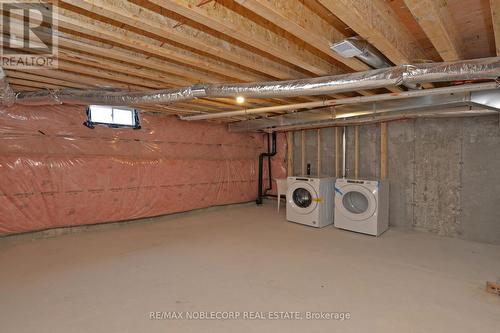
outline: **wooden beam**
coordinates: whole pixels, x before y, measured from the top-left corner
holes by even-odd
[[[404,0],[406,5],[438,52],[444,61],[452,61],[464,58],[462,42],[449,12],[446,6],[446,0]]]
[[[336,178],[340,178],[341,176],[341,168],[342,162],[341,157],[342,159],[341,153],[342,149],[341,144],[341,128],[339,127],[335,127],[335,174]]]
[[[316,134],[317,142],[316,141],[317,148],[317,176],[320,177],[321,175],[321,130],[319,129],[316,130]]]
[[[359,126],[355,126],[354,129],[354,156],[354,177],[355,179],[359,179],[359,174],[360,168],[359,163],[360,155],[360,151],[359,132]]]
[[[40,90],[37,88],[28,86],[17,84],[10,84],[10,85],[14,91],[18,92],[21,91],[33,91]]]
[[[357,59],[353,58],[345,58],[330,50],[330,44],[344,39],[345,35],[338,31],[306,6],[301,1],[293,0],[281,1],[283,0],[236,0],[237,3],[269,21],[277,26],[309,44],[329,57],[343,64],[354,71],[362,71],[370,69],[370,67]]]
[[[130,90],[133,88],[142,89],[144,88],[120,82],[112,80],[95,77],[91,77],[80,73],[76,73],[69,71],[49,69],[37,69],[35,74],[44,76],[63,80],[71,82],[76,82],[83,83],[96,88],[118,88],[124,90]],[[32,73],[32,71],[26,70],[19,70],[19,71],[28,73]]]
[[[494,34],[495,38],[496,54],[498,56],[500,56],[500,0],[490,0],[490,4],[492,19]]]
[[[137,87],[150,88],[161,89],[168,88],[167,85],[160,82],[148,80],[138,77],[130,75],[123,74],[114,71],[101,69],[70,62],[63,60],[59,60],[58,65],[58,69],[69,71],[77,73],[91,75],[100,78],[106,78],[106,79],[120,82],[124,82],[130,84],[130,87]]]
[[[294,133],[295,132],[291,131],[290,132],[286,132],[287,142],[287,175],[289,176],[293,176],[294,170],[294,166],[293,162],[294,156],[294,148],[293,143]]]
[[[305,130],[301,130],[301,174],[302,176],[306,175],[306,149]]]
[[[303,3],[297,0],[235,0],[242,6],[260,16],[320,51],[328,57],[344,65],[349,69],[355,71],[364,71],[372,68],[356,58],[345,58],[330,49],[330,45],[347,37],[325,21]],[[366,96],[376,94],[369,91],[359,91],[360,94]],[[401,90],[393,87],[390,90],[394,92],[400,92]]]
[[[372,44],[390,60],[396,64],[400,64],[411,63],[418,59],[426,59],[425,55],[419,47],[416,41],[405,26],[398,19],[396,14],[388,4],[383,0],[317,0],[324,6],[362,37]]]
[[[179,80],[174,77],[167,77],[166,75],[143,68],[133,67],[96,57],[85,55],[80,55],[75,53],[62,50],[59,50],[58,57],[59,60],[63,60],[68,63],[70,62],[82,65],[88,68],[88,67],[93,68],[93,67],[105,70],[111,70],[123,74],[147,79],[146,84],[148,82],[156,87],[161,89],[170,87],[187,85],[187,80]]]
[[[91,86],[83,84],[68,81],[41,76],[30,73],[19,72],[14,70],[4,70],[9,78],[15,78],[28,80],[43,83],[47,83],[55,85],[62,86],[70,88],[83,89],[87,89]],[[37,71],[31,71],[35,73]]]
[[[387,123],[384,122],[380,124],[380,155],[381,153],[380,160],[380,176],[381,180],[385,180],[387,177],[387,143],[388,145],[387,138]]]
[[[59,85],[58,85],[42,82],[34,81],[23,79],[13,78],[9,78],[9,82],[14,85],[22,85],[28,87],[32,87],[40,89],[63,89],[67,87]]]
[[[164,44],[151,38],[132,32],[128,30],[116,27],[76,13],[60,8],[56,18],[60,30],[78,34],[83,34],[98,40],[103,40],[143,53],[152,54],[166,60],[184,64],[209,72],[216,73],[240,82],[243,81],[257,81],[262,79],[262,76],[244,70],[234,65],[224,64],[214,59],[208,57],[204,57],[192,52],[168,44]],[[17,13],[11,16],[16,17]]]
[[[164,60],[161,56],[153,57],[143,52],[146,50],[136,49],[132,52],[125,43],[120,47],[113,44],[113,40],[107,40],[105,44],[101,42],[99,46],[95,44],[99,43],[90,38],[98,38],[99,34],[89,35],[89,38],[71,38],[66,34],[58,37],[58,45],[60,48],[69,49],[119,61],[130,63],[135,65],[147,67],[151,69],[165,73],[172,74],[184,77],[193,83],[202,82],[224,82],[225,76],[219,74],[198,70],[192,67],[169,62]],[[11,31],[22,35],[23,25],[13,17],[13,24],[11,24]]]
[[[202,31],[196,30],[187,26],[175,27],[178,22],[130,2],[123,2],[119,4],[114,4],[108,0],[61,0],[60,3],[65,3],[85,10],[91,13],[97,13],[102,16],[128,25],[149,33],[156,36],[162,40],[166,39],[232,63],[252,69],[259,72],[265,77],[270,77],[282,79],[289,79],[295,77],[302,77],[300,73],[284,66],[257,55],[247,50],[228,43],[214,37]]]
[[[344,72],[341,68],[325,61],[314,54],[289,41],[288,39],[274,32],[267,27],[267,29],[241,15],[236,12],[235,3],[230,1],[220,1],[224,5],[206,6],[197,6],[197,1],[193,0],[151,0],[149,1],[165,9],[176,13],[188,19],[239,41],[251,47],[296,66],[307,72],[317,75],[322,75],[335,74]]]
[[[221,82],[223,79],[215,75],[200,71],[193,68],[189,68],[178,64],[170,63],[158,58],[145,55],[141,53],[135,53],[120,47],[111,45],[99,46],[88,43],[67,38],[60,36],[58,42],[60,48],[82,52],[101,57],[103,60],[107,59],[111,59],[142,67],[146,67],[159,73],[182,78],[191,83],[208,82]]]

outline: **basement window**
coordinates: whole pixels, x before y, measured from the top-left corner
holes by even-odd
[[[87,117],[87,121],[83,124],[89,128],[93,128],[97,125],[105,125],[112,128],[130,128],[139,129],[140,126],[138,110],[133,108],[113,106],[91,105],[86,109]]]

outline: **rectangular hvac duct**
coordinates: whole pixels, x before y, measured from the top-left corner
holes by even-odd
[[[375,118],[380,115],[390,112],[422,111],[446,109],[457,107],[470,106],[468,107],[477,106],[500,112],[500,89],[493,89],[484,91],[472,92],[450,93],[440,95],[432,95],[393,100],[386,100],[366,103],[350,104],[285,114],[283,115],[237,122],[229,124],[229,130],[233,132],[252,131],[268,131],[273,128],[278,128],[286,126],[316,124],[320,125],[323,122],[329,122],[346,118],[350,118],[371,115]]]

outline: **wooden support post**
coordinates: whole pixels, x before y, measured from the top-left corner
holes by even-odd
[[[293,176],[294,170],[294,166],[293,162],[294,156],[293,157],[294,150],[293,141],[294,132],[291,132],[291,131],[286,133],[287,137],[287,175],[289,176]]]
[[[380,132],[381,136],[380,139],[381,149],[380,164],[381,162],[380,169],[380,176],[381,180],[383,180],[387,178],[387,123],[381,123]]]
[[[317,138],[317,176],[320,177],[321,175],[321,134],[320,136],[321,130],[319,129],[318,128],[316,132]]]
[[[305,134],[305,130],[301,130],[301,174],[302,176],[306,174],[306,151]]]
[[[335,127],[335,175],[337,178],[341,177],[341,128],[337,127]]]
[[[359,162],[360,154],[359,135],[359,126],[355,126],[354,129],[355,130],[354,135],[354,143],[355,147],[354,156],[354,178],[357,179],[359,178],[359,169],[360,171]]]

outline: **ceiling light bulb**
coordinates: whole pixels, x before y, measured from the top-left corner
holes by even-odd
[[[242,96],[237,96],[236,98],[236,102],[239,104],[243,104],[245,102],[245,98]]]

